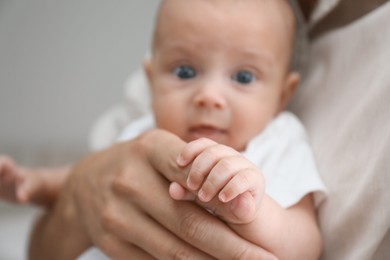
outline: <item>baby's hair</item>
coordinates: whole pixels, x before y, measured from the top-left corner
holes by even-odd
[[[280,4],[280,9],[283,13],[285,23],[286,21],[287,30],[290,34],[289,37],[290,45],[290,49],[289,70],[297,72],[303,75],[305,71],[305,65],[307,58],[307,50],[308,46],[307,35],[307,30],[303,15],[299,6],[296,0],[272,0],[276,3]],[[263,1],[265,0],[258,0]]]
[[[290,46],[289,70],[298,72],[303,75],[305,70],[305,65],[307,57],[307,52],[306,52],[308,44],[307,41],[307,31],[303,17],[303,16],[299,7],[296,0],[251,0],[254,1],[275,1],[274,3],[280,4],[280,8],[286,24],[287,30],[285,31],[289,32],[288,39],[291,44]],[[155,18],[155,31],[161,18],[161,11],[164,7],[170,0],[161,0],[158,7]],[[154,30],[152,41],[152,53],[156,45],[156,33]],[[247,0],[231,0],[234,1],[249,1]],[[197,0],[184,0],[187,1],[199,1]],[[214,1],[216,0],[209,0]]]
[[[300,73],[302,77],[305,73],[306,68],[306,64],[308,57],[308,38],[307,27],[303,15],[299,6],[296,0],[289,0],[289,3],[293,11],[294,15],[294,32],[292,46],[292,56],[290,64],[290,70],[295,71]]]

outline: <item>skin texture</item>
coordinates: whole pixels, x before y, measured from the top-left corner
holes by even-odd
[[[269,0],[263,1],[248,0],[244,1],[191,1],[169,0],[163,4],[157,24],[151,61],[145,61],[145,70],[150,83],[152,96],[152,106],[157,126],[177,135],[187,142],[203,137],[207,137],[217,142],[231,147],[239,151],[244,149],[248,141],[262,130],[277,113],[283,109],[299,80],[299,75],[288,72],[291,43],[291,28],[279,12],[281,4]],[[195,75],[187,79],[181,78],[173,72],[180,67],[187,67],[194,71]],[[249,83],[243,84],[235,78],[241,72],[249,73],[252,78]]]
[[[145,62],[145,70],[150,83],[152,96],[152,105],[157,127],[170,131],[189,143],[184,149],[182,155],[186,153],[187,161],[180,166],[191,165],[185,188],[177,183],[170,185],[169,193],[174,199],[181,200],[196,199],[198,203],[226,221],[238,234],[284,259],[317,258],[321,247],[313,206],[310,194],[304,198],[290,210],[283,209],[271,198],[264,194],[264,181],[260,170],[237,152],[242,151],[253,137],[263,130],[268,123],[282,110],[298,83],[299,76],[289,71],[292,31],[291,13],[281,1],[220,1],[189,1],[172,0],[165,2],[161,8],[157,23],[151,59]],[[243,82],[236,77],[241,73],[248,75],[250,80]],[[212,203],[213,199],[225,203],[218,206]],[[273,234],[285,234],[281,236]]]
[[[0,196],[5,199],[12,201],[17,201],[21,197],[17,194],[15,186],[19,183],[20,183],[20,175],[21,175],[17,169],[12,159],[5,156],[0,156],[0,180],[1,178],[0,187]]]
[[[274,35],[269,35],[265,29],[270,25],[268,19],[278,17],[271,11],[277,6],[288,15],[281,1],[267,1],[261,2],[269,8],[262,17],[255,13],[256,1],[233,1],[235,6],[231,9],[222,1],[186,1],[170,0],[163,2],[157,21],[165,20],[155,33],[152,59],[144,64],[152,89],[157,125],[177,135],[173,135],[165,131],[157,130],[146,133],[135,140],[120,144],[85,159],[74,167],[55,207],[41,218],[33,230],[30,251],[30,259],[73,259],[91,245],[98,245],[110,258],[125,259],[130,255],[135,258],[184,259],[205,259],[214,257],[220,259],[276,259],[273,255],[266,252],[259,245],[272,252],[280,252],[278,258],[295,259],[309,259],[318,257],[320,239],[310,197],[306,197],[286,215],[269,197],[263,197],[258,212],[273,212],[273,214],[260,214],[261,219],[253,230],[231,224],[230,227],[192,202],[174,201],[169,197],[168,190],[171,181],[187,189],[187,177],[191,167],[177,164],[176,158],[188,142],[200,137],[206,137],[232,147],[240,152],[250,138],[262,129],[284,106],[298,81],[297,75],[288,73],[289,45],[284,45],[290,40],[289,25],[278,18],[272,23]],[[178,65],[167,67],[166,54],[171,47],[164,40],[169,32],[171,41],[180,44],[181,38],[193,43],[191,50],[202,50],[206,53],[196,65],[201,76],[194,86],[186,81],[184,91],[171,91],[175,87],[182,88],[183,82],[177,80],[172,72]],[[170,15],[172,4],[176,8],[189,3],[194,6],[187,9],[182,6],[182,12],[190,10],[193,17],[202,17],[207,14],[216,18],[212,23],[217,29],[205,26],[210,24],[199,19],[187,25],[202,25],[209,38],[215,40],[219,45],[201,45],[196,38],[174,26],[172,19],[180,19]],[[222,31],[226,13],[238,20],[251,22],[245,27],[256,35],[261,30],[263,38],[250,37],[254,40],[245,40],[242,34],[249,33],[230,24],[239,41],[232,41],[236,38]],[[241,70],[253,72],[256,80],[249,89],[240,87],[231,77]],[[225,206],[217,198],[200,205],[204,207],[220,211],[220,215],[227,214]],[[300,244],[287,247],[280,241],[292,234],[298,234],[295,238]],[[277,223],[287,223],[288,229],[267,225],[272,218]],[[230,55],[249,46],[254,52]],[[248,60],[256,64],[254,69],[246,63],[242,64],[241,54]],[[304,255],[308,242],[315,242],[312,251]],[[240,124],[245,131],[242,138],[237,135]],[[245,240],[232,230],[248,234]],[[254,230],[264,230],[260,240]],[[252,11],[251,15],[239,16],[244,11]],[[243,110],[245,115],[242,120],[239,115]],[[280,68],[267,70],[268,66]],[[179,123],[172,124],[171,117]],[[207,5],[221,8],[206,8]],[[258,22],[263,23],[262,27],[257,26]],[[187,48],[187,44],[182,44],[183,49]],[[193,111],[189,115],[184,111]],[[230,131],[218,131],[222,128]],[[264,242],[265,237],[272,238]],[[210,125],[212,120],[217,125]],[[226,64],[235,65],[229,68]],[[201,98],[189,99],[194,96]]]
[[[158,127],[172,132],[188,142],[201,137],[207,137],[240,151],[244,149],[248,141],[263,129],[267,124],[284,106],[299,81],[299,75],[287,71],[290,57],[293,19],[290,11],[283,2],[274,0],[256,1],[252,0],[240,1],[203,0],[190,2],[177,0],[163,1],[158,15],[153,43],[153,55],[150,61],[145,62],[145,69],[152,87],[153,101],[153,108]],[[58,186],[56,179],[51,177],[60,174],[45,174],[46,170],[35,170],[16,166],[25,174],[16,174],[21,171],[8,171],[6,175],[15,181],[9,182],[7,190],[8,197],[17,192],[26,193],[18,202],[40,202],[29,197],[34,196],[53,199],[52,192],[45,192],[43,188],[48,187],[44,182],[53,182],[53,186]],[[190,66],[197,72],[197,76],[190,80],[182,80],[172,73],[173,69],[184,65]],[[249,73],[254,79],[248,84],[242,84],[233,78],[241,72]]]
[[[164,259],[276,259],[275,257],[236,234],[222,222],[191,202],[176,202],[168,196],[168,180],[184,184],[186,171],[176,165],[176,158],[186,143],[166,131],[153,130],[132,141],[115,145],[106,150],[84,159],[74,167],[55,207],[44,215],[33,230],[29,255],[30,259],[73,259],[91,245],[96,244],[110,257],[116,259],[127,259],[129,255],[139,259],[149,259],[145,257]],[[91,190],[100,190],[91,196]],[[165,174],[161,177],[160,172]]]
[[[201,138],[187,144],[179,156],[178,163],[182,168],[190,165],[190,170],[186,182],[187,187],[193,191],[195,196],[190,196],[191,193],[184,189],[180,190],[182,186],[176,187],[170,186],[170,194],[174,199],[181,200],[190,200],[198,197],[199,203],[204,205],[209,211],[223,219],[228,223],[239,224],[249,224],[254,221],[264,192],[264,180],[262,174],[258,168],[238,152],[231,148],[217,143],[207,138]],[[223,208],[210,207],[208,204],[212,199],[216,199],[223,203]],[[245,237],[245,233],[240,235]]]
[[[11,202],[24,204],[29,203],[47,207],[50,207],[56,199],[61,188],[69,172],[69,167],[67,166],[55,168],[45,168],[33,169],[21,166],[17,164],[10,158],[6,156],[0,156],[0,198],[4,199]]]

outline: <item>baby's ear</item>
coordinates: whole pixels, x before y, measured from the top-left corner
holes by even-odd
[[[285,81],[281,95],[281,103],[280,101],[281,106],[281,110],[283,110],[286,106],[290,99],[291,98],[300,82],[301,77],[299,73],[297,72],[290,72],[287,76],[285,80]]]
[[[143,65],[144,72],[149,83],[150,86],[152,78],[151,67],[151,60],[148,58],[144,60]]]

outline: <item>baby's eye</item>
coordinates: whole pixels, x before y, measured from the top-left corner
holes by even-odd
[[[174,68],[173,72],[178,78],[183,79],[190,79],[195,77],[196,76],[196,72],[195,71],[191,66],[183,65],[184,66],[179,66],[175,68]]]
[[[253,74],[251,72],[243,70],[236,73],[232,76],[232,79],[242,84],[250,84],[255,78]]]

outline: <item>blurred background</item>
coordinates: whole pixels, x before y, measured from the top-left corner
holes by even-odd
[[[123,100],[123,86],[129,74],[139,67],[149,47],[154,16],[159,0],[138,1],[118,0],[113,1],[93,0],[74,0],[60,1],[38,0],[0,0],[0,154],[9,154],[19,163],[31,166],[45,165],[47,166],[73,162],[88,151],[88,135],[95,120],[105,111],[113,105]],[[26,259],[25,252],[26,242],[33,216],[40,212],[35,207],[15,206],[0,201],[0,259]]]

